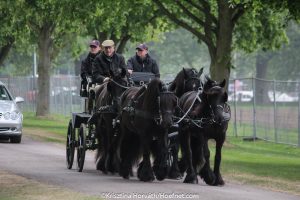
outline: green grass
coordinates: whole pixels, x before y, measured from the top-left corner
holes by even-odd
[[[244,173],[257,176],[261,176],[272,177],[281,179],[289,181],[300,181],[300,148],[295,147],[286,145],[278,144],[271,143],[263,141],[258,141],[250,142],[244,141],[240,138],[229,137],[227,141],[228,141],[229,145],[226,145],[223,150],[223,160],[222,167],[225,173]]]
[[[34,128],[46,130],[59,135],[64,136],[66,135],[68,124],[70,117],[69,118],[61,115],[52,115],[48,117],[46,117],[40,118],[36,117],[34,113],[27,112],[23,113],[24,117],[23,118],[23,126],[26,128]]]

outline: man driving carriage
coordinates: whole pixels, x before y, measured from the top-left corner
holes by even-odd
[[[94,63],[93,62],[92,73],[93,81],[96,83],[101,84],[101,83],[109,81],[110,77],[110,70],[113,71],[117,70],[118,68],[126,70],[126,66],[124,57],[122,55],[115,52],[115,45],[113,40],[105,40],[102,44],[103,50],[100,54],[96,56]]]

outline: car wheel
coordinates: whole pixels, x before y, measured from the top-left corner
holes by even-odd
[[[22,136],[20,135],[21,136],[16,136],[10,137],[10,142],[13,143],[21,143],[21,140]]]

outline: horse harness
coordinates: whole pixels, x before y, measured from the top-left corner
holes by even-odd
[[[209,103],[209,108],[210,114],[209,112],[209,117],[202,117],[199,119],[193,119],[190,117],[188,115],[195,104],[197,100],[201,103],[202,101],[199,95],[202,91],[203,93],[202,89],[199,89],[193,101],[193,102],[187,111],[185,113],[178,105],[179,111],[182,115],[182,117],[178,117],[176,116],[172,117],[176,120],[175,124],[179,124],[182,121],[186,123],[192,124],[199,128],[203,128],[207,125],[209,125],[216,124],[220,126],[225,122],[229,121],[231,117],[230,114],[230,106],[226,103],[220,104],[213,106],[210,104]],[[222,120],[220,121],[217,120],[215,112],[213,108],[214,107],[216,107],[218,109],[222,109]]]

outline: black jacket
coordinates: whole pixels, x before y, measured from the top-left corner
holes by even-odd
[[[127,64],[127,69],[130,69],[134,71],[135,72],[150,72],[156,75],[156,77],[159,77],[159,68],[156,61],[147,54],[145,59],[142,60],[138,55],[136,55],[128,59]]]
[[[116,53],[114,53],[112,57],[107,57],[103,52],[98,55],[97,55],[93,64],[92,71],[92,77],[94,82],[98,83],[102,83],[105,77],[110,77],[110,70],[113,71],[117,70],[119,68],[126,71],[126,66],[124,57],[120,54]]]
[[[82,61],[81,66],[81,75],[80,73],[82,80],[86,80],[86,77],[91,77],[92,75],[92,65],[96,56],[101,53],[100,52],[100,51],[96,54],[89,53],[86,58]]]

